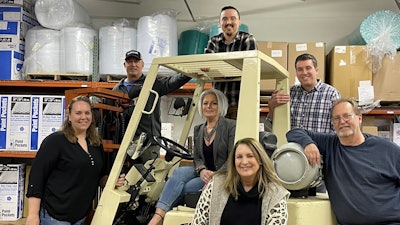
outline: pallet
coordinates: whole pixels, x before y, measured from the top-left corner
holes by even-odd
[[[22,225],[26,224],[26,218],[21,218],[21,219],[14,221],[0,221],[0,224],[3,225]]]
[[[107,75],[107,82],[109,82],[118,83],[121,79],[126,77],[126,75]]]
[[[92,75],[88,74],[67,73],[66,73],[28,73],[27,76],[27,80],[39,80],[37,79],[44,80],[57,80],[55,81],[64,80],[78,80],[91,81],[92,77]]]

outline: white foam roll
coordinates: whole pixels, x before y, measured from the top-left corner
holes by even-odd
[[[56,73],[61,71],[60,64],[60,31],[41,27],[42,26],[37,26],[28,30],[25,39],[25,51],[24,70],[23,68],[24,73]]]
[[[90,28],[76,27],[69,27],[61,29],[61,68],[63,73],[70,73],[89,74],[93,74],[93,59],[94,39],[97,35],[96,31]]]
[[[123,65],[125,58],[125,53],[130,50],[137,49],[137,30],[131,27],[115,26],[107,26],[99,28],[99,75],[126,75],[125,69]]]
[[[138,22],[138,28],[137,43],[138,49],[141,53],[145,65],[143,70],[145,73],[149,70],[151,63],[154,58],[160,57],[177,56],[178,52],[178,47],[177,26],[176,19],[168,15],[158,14],[154,16],[145,16],[140,18]],[[171,73],[171,71],[165,68],[160,68],[159,72]]]
[[[35,4],[35,12],[37,19],[41,26],[48,28],[60,30],[62,28],[69,26],[83,26],[81,25],[89,26],[91,22],[89,15],[85,9],[77,2],[74,0],[37,0]]]

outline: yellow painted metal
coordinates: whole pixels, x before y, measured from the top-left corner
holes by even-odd
[[[260,99],[260,87],[259,83],[260,81],[261,59],[255,57],[253,58],[245,58],[243,63],[242,72],[240,94],[238,108],[237,122],[235,138],[235,142],[243,138],[247,137],[251,137],[259,139],[259,119],[260,109],[259,105]]]
[[[313,196],[306,199],[301,199],[291,198],[287,201],[288,219],[287,225],[338,225],[335,215],[332,210],[330,202],[328,196],[325,194],[318,194],[317,196]],[[192,222],[194,215],[194,209],[185,207],[179,206],[166,213],[164,221],[164,225],[188,224]]]
[[[311,196],[306,199],[302,199],[290,198],[287,202],[288,213],[289,215],[288,221],[288,225],[308,225],[312,224],[325,225],[337,225],[336,217],[332,210],[329,198],[326,194],[317,194],[317,196]]]
[[[290,109],[289,104],[286,104],[278,106],[274,109],[274,113],[273,117],[274,119],[272,131],[277,137],[278,139],[277,146],[280,146],[286,143],[287,143],[286,137],[286,133],[290,128],[291,127],[290,122]],[[283,93],[289,93],[289,83],[288,79],[277,79],[276,86],[277,90],[279,90]]]
[[[192,106],[189,111],[179,142],[182,146],[185,142],[194,118],[199,97],[204,88],[204,84],[208,82],[224,82],[228,81],[241,80],[241,88],[238,112],[236,134],[235,140],[246,137],[252,137],[258,139],[259,109],[260,79],[277,79],[279,88],[285,93],[289,92],[288,84],[289,72],[273,59],[258,50],[253,51],[243,51],[223,53],[189,55],[158,58],[153,59],[150,69],[124,136],[115,160],[108,180],[100,199],[94,216],[91,224],[96,225],[111,225],[120,202],[121,203],[129,201],[129,194],[122,189],[116,189],[115,185],[121,171],[126,156],[126,152],[129,145],[134,136],[148,98],[152,87],[156,78],[159,67],[162,66],[191,77],[197,79],[198,83],[194,93]],[[273,132],[277,135],[278,141],[278,146],[286,142],[285,133],[290,129],[289,106],[290,105],[286,104],[279,107],[275,110],[274,121],[280,121],[275,123]],[[130,179],[135,180],[138,173],[134,171],[129,174]]]

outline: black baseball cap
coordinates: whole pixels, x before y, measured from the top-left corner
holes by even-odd
[[[133,57],[137,59],[141,60],[141,53],[139,51],[133,50],[129,50],[131,51],[126,52],[125,56],[125,60],[126,60],[131,57]]]

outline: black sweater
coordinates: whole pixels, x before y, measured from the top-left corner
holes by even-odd
[[[96,147],[88,145],[90,155],[84,151],[78,143],[70,143],[62,132],[57,132],[50,135],[44,139],[33,162],[29,178],[29,183],[26,197],[36,197],[41,199],[41,207],[44,207],[53,218],[63,221],[67,221],[73,223],[85,217],[91,208],[99,183],[100,178],[106,174],[104,166],[104,154],[102,146]]]

